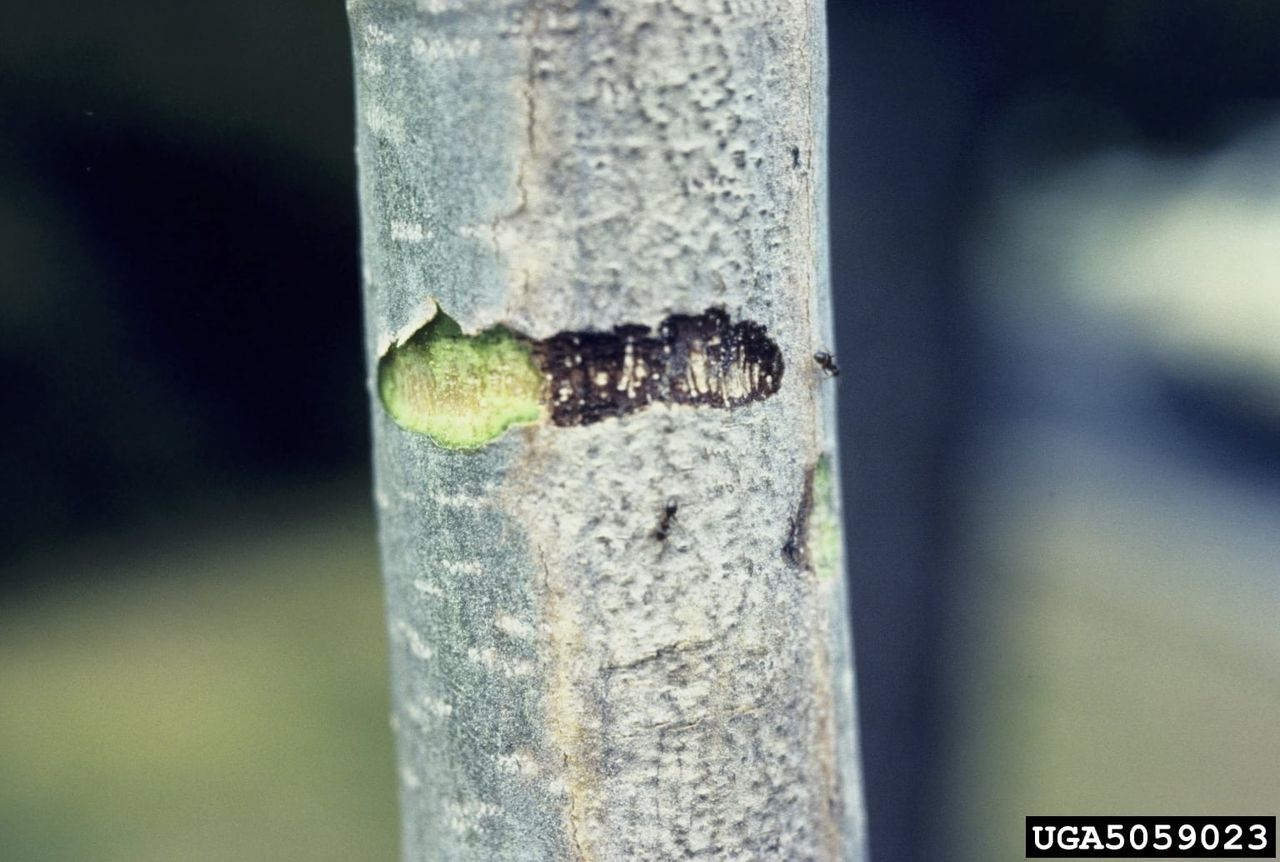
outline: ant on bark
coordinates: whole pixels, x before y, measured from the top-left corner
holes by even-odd
[[[814,354],[814,358],[827,377],[835,377],[839,376],[839,369],[835,362],[834,357],[830,352],[824,351],[819,351]]]
[[[668,500],[666,504],[658,525],[653,534],[654,538],[660,541],[665,541],[669,535],[678,510],[678,503],[674,500]]]

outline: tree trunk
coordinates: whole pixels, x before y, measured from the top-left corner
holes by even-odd
[[[830,348],[825,205],[825,36],[818,0],[595,0],[349,0],[356,63],[366,308],[378,504],[388,609],[405,860],[863,859],[863,828],[853,713],[852,669],[840,548],[831,372],[813,357]]]

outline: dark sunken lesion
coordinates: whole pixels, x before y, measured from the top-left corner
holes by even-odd
[[[749,321],[733,322],[722,308],[710,308],[700,315],[672,315],[662,322],[655,333],[645,326],[624,325],[607,332],[565,332],[530,344],[535,359],[547,381],[547,401],[552,422],[559,426],[585,425],[634,412],[656,403],[677,404],[728,409],[768,398],[780,389],[784,366],[780,350],[762,325]]]

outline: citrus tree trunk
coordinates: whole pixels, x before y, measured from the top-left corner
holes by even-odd
[[[356,62],[366,312],[378,501],[388,617],[406,860],[863,859],[863,836],[845,587],[841,563],[830,364],[814,358],[830,349],[825,221],[825,43],[818,0],[595,0],[348,0]]]

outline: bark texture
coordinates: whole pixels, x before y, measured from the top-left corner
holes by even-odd
[[[476,450],[451,450],[396,424],[373,392],[376,479],[387,595],[406,860],[862,859],[863,837],[845,587],[838,560],[818,566],[838,524],[835,483],[813,479],[835,459],[830,386],[813,353],[830,348],[825,223],[825,43],[818,0],[596,0],[592,2],[473,0],[350,0],[356,66],[369,368],[442,309],[468,334],[500,325],[535,343],[553,339],[563,361],[573,362],[573,334],[615,333],[662,351],[661,323],[675,315],[719,314],[763,328],[784,366],[780,385],[757,399],[714,408],[690,396],[580,424],[546,420],[516,427]],[[692,348],[701,358],[717,347],[710,337]]]

